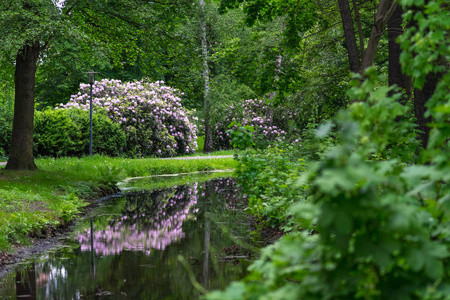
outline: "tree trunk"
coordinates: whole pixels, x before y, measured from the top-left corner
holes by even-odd
[[[426,104],[433,94],[439,81],[442,77],[442,73],[429,73],[426,77],[425,83],[422,89],[414,89],[414,109],[416,118],[416,122],[420,131],[419,136],[423,148],[427,147],[429,137],[430,129],[431,128],[426,125],[432,121],[431,117],[425,117],[425,112],[427,111]]]
[[[368,45],[363,58],[362,63],[361,74],[364,74],[365,70],[373,64],[377,50],[378,45],[385,28],[385,27],[398,5],[395,1],[390,4],[390,0],[381,0],[375,17],[374,24],[372,28],[371,34]]]
[[[439,81],[443,75],[442,73],[432,73],[427,74],[424,86],[420,89],[414,89],[414,110],[416,119],[416,123],[420,131],[418,134],[422,147],[425,148],[427,147],[429,137],[430,129],[431,128],[426,125],[432,121],[431,117],[425,117],[425,113],[427,110],[426,104],[433,94]],[[408,27],[418,26],[417,21],[413,18]],[[420,9],[416,7],[413,7],[412,10],[416,13],[420,12]],[[428,0],[424,3],[428,3]]]
[[[402,22],[402,17],[403,11],[402,7],[398,5],[393,14],[389,20],[388,25],[388,45],[389,55],[388,76],[388,80],[389,86],[396,85],[405,90],[408,98],[404,100],[406,101],[411,98],[412,90],[412,85],[411,78],[405,74],[402,73],[402,69],[400,61],[400,57],[401,51],[400,45],[395,40],[403,33]]]
[[[16,56],[15,83],[15,94],[14,115],[10,153],[9,159],[5,169],[12,170],[37,170],[34,160],[33,153],[33,134],[34,112],[35,78],[37,67],[37,62],[40,52],[40,45],[38,41],[32,44],[23,46]]]
[[[206,30],[206,25],[204,7],[205,5],[204,0],[199,0],[199,4],[201,12],[201,43],[202,49],[203,63],[204,71],[203,69],[204,87],[204,126],[205,136],[203,152],[208,153],[213,151],[213,139],[212,134],[213,134],[210,122],[210,112],[209,89],[210,80],[209,76],[208,55],[207,45]]]
[[[353,0],[353,8],[355,15],[355,20],[357,25],[358,31],[359,40],[360,46],[360,56],[361,58],[364,57],[365,44],[364,43],[364,37],[361,20],[360,16],[359,11],[356,0]]]
[[[350,66],[350,71],[357,73],[360,69],[360,60],[358,54],[356,39],[354,29],[353,20],[348,0],[338,0],[339,7],[343,26],[345,36],[346,44]],[[363,51],[363,49],[360,50]]]

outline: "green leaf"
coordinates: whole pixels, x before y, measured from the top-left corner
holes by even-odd
[[[413,247],[410,247],[406,257],[407,259],[408,264],[411,268],[413,271],[417,272],[421,270],[424,266],[425,262],[424,257],[422,251],[419,250]]]
[[[320,138],[323,138],[327,136],[330,132],[333,127],[333,123],[331,121],[327,121],[319,126],[316,131],[316,136]]]
[[[425,267],[425,271],[426,275],[432,279],[438,279],[442,277],[444,273],[444,269],[443,264],[440,260],[433,258],[428,258],[426,261]]]

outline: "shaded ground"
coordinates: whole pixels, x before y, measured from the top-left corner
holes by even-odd
[[[20,246],[18,245],[14,246],[12,253],[0,252],[0,277],[1,277],[10,271],[14,269],[15,265],[23,260],[50,250],[62,245],[63,240],[68,236],[67,232],[62,232],[50,238],[40,239],[35,239],[30,242],[33,243],[29,246]]]
[[[274,243],[280,238],[286,234],[278,227],[266,226],[264,221],[258,220],[256,217],[248,215],[251,230],[248,234],[250,239],[253,246],[249,248],[244,245],[235,244],[229,247],[224,247],[218,257],[219,261],[222,261],[232,263],[236,265],[240,263],[240,260],[253,260],[258,258],[259,254],[259,250],[266,246]]]

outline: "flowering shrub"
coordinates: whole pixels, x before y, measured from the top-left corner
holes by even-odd
[[[294,121],[296,113],[284,107],[273,107],[262,100],[254,99],[244,100],[241,107],[231,106],[225,110],[225,116],[224,121],[216,123],[215,127],[214,144],[214,148],[220,150],[231,148],[231,138],[228,130],[239,130],[239,124],[244,127],[249,126],[255,128],[254,137],[254,141],[257,147],[265,147],[271,142],[285,140],[288,132],[296,130]]]
[[[131,155],[144,156],[154,155],[164,157],[168,157],[176,155],[193,153],[197,145],[196,127],[189,118],[189,113],[182,106],[178,91],[159,82],[151,83],[144,80],[131,83],[123,83],[119,80],[112,80],[104,79],[93,84],[93,104],[95,111],[102,109],[106,111],[109,118],[120,125],[127,137],[127,143],[126,152]],[[89,110],[89,101],[90,85],[81,83],[79,93],[72,96],[67,104],[61,104],[59,108],[80,108],[84,110]]]

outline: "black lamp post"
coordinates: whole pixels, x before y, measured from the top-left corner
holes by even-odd
[[[93,94],[93,85],[95,81],[94,74],[95,74],[99,72],[90,71],[85,73],[88,74],[89,74],[90,94],[90,126],[89,145],[89,155],[92,156],[92,148],[93,142],[92,144],[92,139],[93,133],[92,135],[93,122],[92,118],[93,114],[93,106],[92,102]]]

